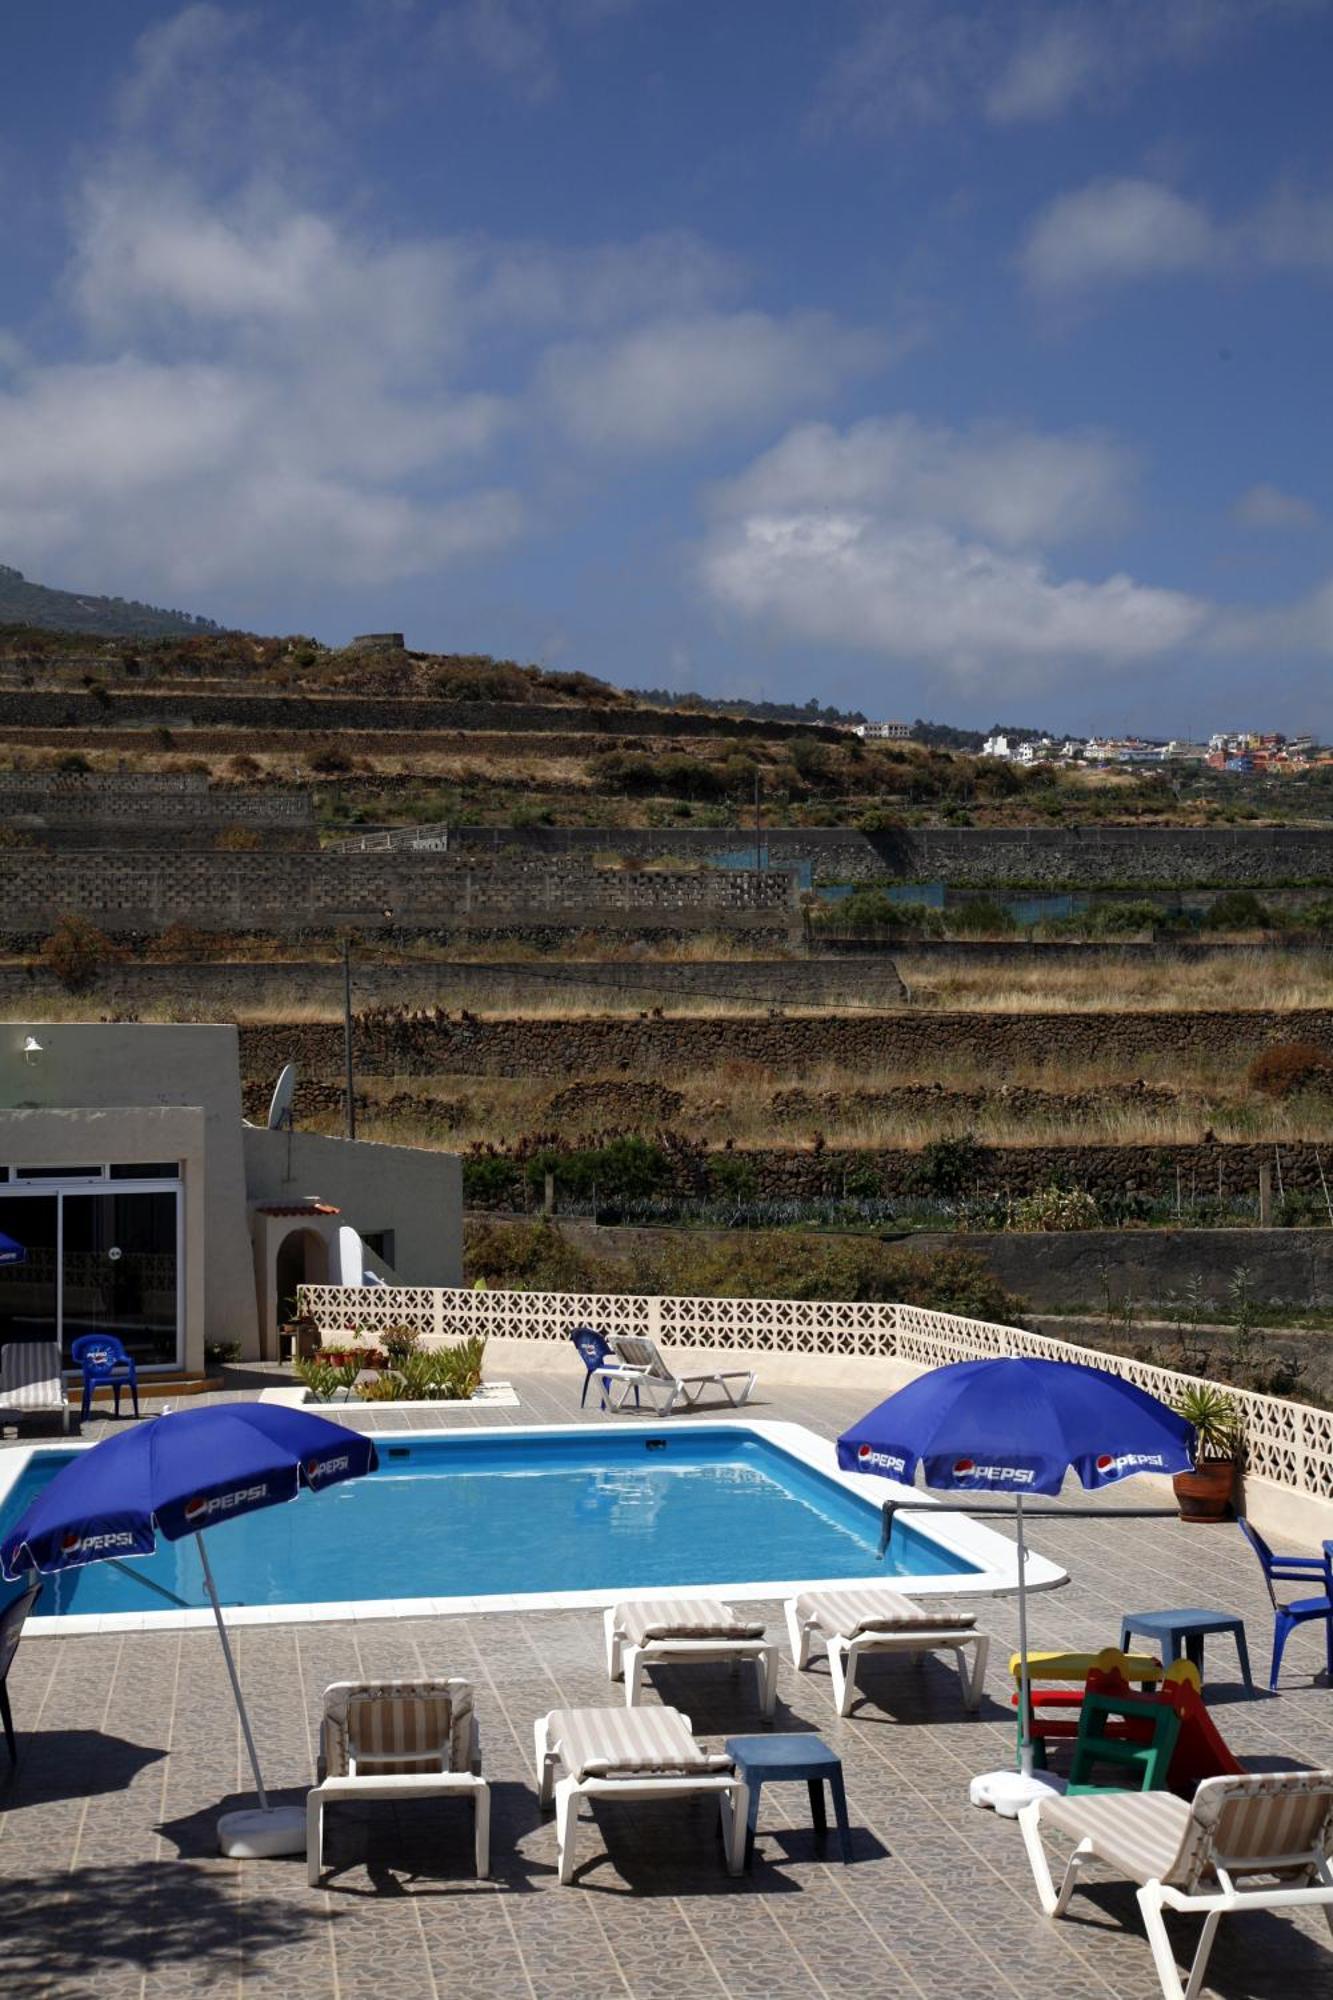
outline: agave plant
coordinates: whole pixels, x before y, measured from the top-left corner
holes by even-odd
[[[316,1401],[326,1402],[331,1400],[341,1381],[340,1372],[328,1364],[317,1359],[305,1360],[298,1359],[293,1364],[296,1375]]]
[[[1239,1458],[1242,1442],[1242,1428],[1239,1408],[1234,1397],[1216,1385],[1200,1382],[1184,1388],[1174,1400],[1173,1408],[1193,1426],[1195,1433],[1194,1455],[1196,1463],[1208,1460],[1228,1460]]]
[[[357,1394],[360,1400],[371,1402],[405,1400],[410,1392],[401,1377],[395,1373],[383,1373],[374,1380],[361,1383],[357,1388]]]

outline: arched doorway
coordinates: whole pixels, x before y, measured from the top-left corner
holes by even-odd
[[[295,1317],[297,1287],[303,1284],[325,1284],[329,1282],[328,1244],[326,1238],[315,1230],[302,1228],[289,1232],[278,1245],[275,1266],[276,1322],[279,1326]]]

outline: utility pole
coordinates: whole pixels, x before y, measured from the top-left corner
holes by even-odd
[[[761,796],[761,775],[759,767],[756,763],[754,777],[754,801],[756,846],[755,851],[755,865],[757,872],[764,867],[762,839]]]
[[[353,1027],[351,982],[350,935],[345,934],[343,942],[345,1087],[346,1097],[346,1137],[355,1141],[356,1133],[353,1056]]]

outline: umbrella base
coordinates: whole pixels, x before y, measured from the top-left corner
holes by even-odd
[[[221,1816],[217,1824],[219,1852],[232,1858],[261,1859],[306,1853],[306,1815],[303,1807],[274,1807],[266,1811],[258,1808],[235,1811]]]
[[[973,1778],[969,1788],[970,1804],[979,1807],[990,1807],[1000,1816],[1015,1818],[1021,1809],[1049,1794],[1064,1792],[1064,1780],[1051,1774],[1036,1772],[1028,1774],[1009,1769],[995,1771]]]

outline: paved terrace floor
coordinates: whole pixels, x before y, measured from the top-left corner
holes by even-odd
[[[688,1802],[584,1810],[577,1883],[556,1884],[554,1823],[536,1809],[532,1720],[554,1706],[619,1701],[603,1670],[600,1614],[580,1611],[241,1629],[234,1638],[267,1778],[279,1800],[298,1801],[312,1778],[321,1690],[336,1678],[464,1674],[474,1681],[493,1798],[493,1879],[471,1878],[471,1814],[464,1805],[426,1802],[330,1812],[328,1886],[308,1890],[302,1860],[234,1863],[213,1851],[217,1811],[249,1800],[248,1772],[219,1648],[212,1632],[25,1640],[9,1678],[22,1749],[17,1778],[0,1777],[0,1983],[17,1996],[299,1996],[299,2000],[627,2000],[809,2000],[809,1996],[1049,1996],[1049,2000],[1154,2000],[1159,1993],[1130,1888],[1107,1880],[1076,1900],[1074,1922],[1040,1916],[1016,1825],[968,1806],[967,1779],[1013,1756],[1005,1672],[1017,1625],[1011,1600],[989,1601],[982,1619],[996,1640],[980,1719],[963,1717],[955,1672],[938,1662],[870,1661],[867,1694],[848,1721],[835,1717],[824,1668],[798,1676],[784,1655],[775,1728],[818,1730],[844,1759],[855,1850],[851,1867],[816,1852],[803,1785],[765,1789],[754,1873],[730,1881],[714,1838],[715,1808]],[[1122,1609],[1201,1602],[1245,1614],[1258,1667],[1272,1624],[1258,1571],[1234,1528],[1107,1520],[1040,1521],[1035,1545],[1070,1571],[1071,1585],[1033,1600],[1032,1644],[1088,1648],[1116,1642]],[[1292,1637],[1280,1698],[1245,1697],[1226,1641],[1210,1642],[1207,1693],[1225,1736],[1254,1767],[1333,1764],[1333,1710],[1317,1628]],[[1257,1916],[1223,1922],[1206,1991],[1234,2000],[1333,1994],[1333,1960],[1324,1923]],[[660,1673],[648,1699],[675,1701],[709,1741],[762,1728],[748,1672],[738,1685],[723,1667]],[[753,1411],[835,1434],[876,1397],[780,1383],[764,1380]],[[577,1422],[578,1369],[518,1378],[519,1410],[443,1413],[447,1422]],[[425,1416],[359,1415],[367,1428],[436,1427]],[[1177,1920],[1181,1955],[1192,1954],[1198,1921]]]

